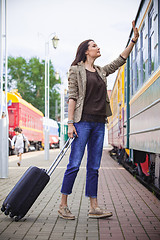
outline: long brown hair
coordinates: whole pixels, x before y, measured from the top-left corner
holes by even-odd
[[[86,54],[85,54],[88,48],[88,44],[90,41],[94,41],[92,39],[88,39],[88,40],[83,41],[79,46],[77,50],[76,56],[75,59],[71,65],[71,66],[76,65],[78,65],[76,64],[82,61],[85,62],[86,60]]]

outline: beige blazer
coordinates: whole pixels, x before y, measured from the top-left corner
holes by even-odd
[[[81,119],[86,91],[86,85],[87,81],[86,74],[85,66],[83,62],[81,62],[76,65],[70,67],[68,81],[68,85],[69,99],[73,98],[74,99],[76,100],[76,104],[74,114],[74,122],[79,122]],[[94,67],[100,76],[104,81],[106,85],[106,91],[107,89],[107,81],[106,77],[110,74],[114,73],[116,70],[126,62],[126,60],[120,56],[118,58],[109,64],[102,67],[94,65]],[[107,117],[112,115],[109,98],[107,93],[106,100],[106,115]]]

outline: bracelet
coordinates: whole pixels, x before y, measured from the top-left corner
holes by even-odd
[[[135,45],[136,44],[136,40],[135,42],[132,38],[131,43],[132,41]]]
[[[67,124],[68,123],[69,124],[73,124],[75,122],[72,120],[68,120]]]

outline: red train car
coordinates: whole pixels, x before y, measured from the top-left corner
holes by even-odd
[[[15,134],[14,133],[14,128],[18,126],[22,128],[24,134],[28,139],[31,145],[34,145],[37,150],[42,147],[43,137],[43,113],[37,109],[31,104],[25,101],[18,92],[17,90],[13,90],[13,91],[8,93],[8,100],[9,104],[8,108],[9,120],[9,136],[12,140],[12,138]]]

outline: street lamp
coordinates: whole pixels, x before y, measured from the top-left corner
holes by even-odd
[[[59,73],[57,72],[55,72],[55,76],[56,80],[59,80]]]
[[[59,41],[59,38],[55,35],[52,39],[52,43],[54,48],[56,49]]]
[[[45,131],[45,160],[49,160],[49,39],[46,43],[45,41],[45,115],[46,121],[45,128],[44,133]],[[56,36],[55,35],[52,39],[53,46],[56,50],[58,44],[59,38]],[[50,38],[52,34],[50,34],[48,38],[48,39]]]

